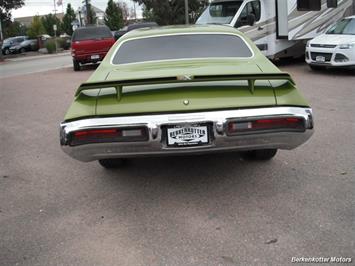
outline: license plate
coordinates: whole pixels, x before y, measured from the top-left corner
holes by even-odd
[[[101,57],[98,55],[91,55],[91,59],[99,59]]]
[[[325,57],[323,56],[316,56],[316,61],[319,62],[325,62]]]
[[[207,124],[206,126],[183,126],[179,127],[167,128],[167,136],[168,146],[192,146],[201,145],[209,143],[208,128]]]

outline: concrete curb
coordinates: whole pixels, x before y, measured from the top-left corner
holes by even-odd
[[[64,52],[55,54],[39,55],[24,57],[22,57],[10,59],[9,58],[4,60],[3,62],[15,62],[31,60],[46,58],[62,56],[65,56],[70,55],[70,51],[68,51]]]

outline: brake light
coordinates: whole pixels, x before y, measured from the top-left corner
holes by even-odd
[[[71,134],[70,146],[73,146],[85,144],[96,143],[119,142],[144,141],[148,140],[148,131],[146,127],[138,127],[140,128],[134,127],[136,128],[115,128],[95,129],[91,129],[76,131]]]
[[[231,121],[228,123],[227,132],[228,135],[244,134],[249,133],[255,133],[259,131],[305,131],[305,126],[304,119],[297,117],[285,117],[281,118],[273,118],[261,119],[246,121]]]
[[[102,129],[100,130],[87,130],[74,132],[74,136],[77,138],[82,138],[90,136],[114,136],[119,135],[119,131],[116,129]]]

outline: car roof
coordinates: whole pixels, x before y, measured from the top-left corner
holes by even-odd
[[[166,26],[162,27],[144,28],[137,29],[133,31],[130,31],[121,37],[123,41],[124,40],[134,38],[147,37],[155,35],[183,34],[190,33],[204,33],[202,32],[211,33],[225,33],[236,34],[241,33],[233,27],[225,25],[188,25],[190,26],[182,25],[177,26]]]
[[[236,2],[237,1],[242,2],[245,0],[212,0],[211,3],[212,4],[216,3],[231,2],[231,1]]]
[[[137,23],[131,24],[127,26],[128,30],[132,30],[140,28],[149,27],[155,27],[159,25],[155,22],[143,22],[141,23]]]
[[[345,18],[347,19],[355,19],[355,15],[351,16]]]
[[[9,40],[19,38],[25,38],[29,36],[13,36],[15,37],[10,37],[3,40]]]
[[[84,31],[88,29],[97,28],[106,28],[104,29],[108,28],[107,26],[103,25],[97,25],[99,26],[93,25],[89,25],[85,27],[80,27],[75,30],[76,31]]]

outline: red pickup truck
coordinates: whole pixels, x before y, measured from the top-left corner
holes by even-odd
[[[74,31],[72,38],[71,47],[71,52],[73,59],[73,65],[74,71],[80,71],[81,64],[92,63],[96,63],[103,60],[103,59],[111,47],[115,42],[115,40],[109,28],[105,26],[90,26],[86,27],[78,28]]]

